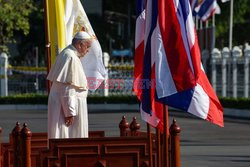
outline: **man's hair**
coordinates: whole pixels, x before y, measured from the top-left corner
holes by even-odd
[[[73,38],[72,41],[72,45],[74,45],[74,46],[78,43],[80,42],[85,43],[91,40],[89,39],[83,39]]]

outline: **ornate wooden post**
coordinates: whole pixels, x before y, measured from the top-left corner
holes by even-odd
[[[127,136],[128,132],[129,124],[127,121],[125,116],[123,116],[122,119],[119,124],[120,132],[120,136]]]
[[[140,124],[136,122],[136,117],[133,117],[133,121],[131,122],[129,127],[131,132],[131,136],[138,136],[138,131],[140,128]]]
[[[21,152],[20,147],[20,134],[21,130],[20,123],[18,122],[16,122],[16,125],[12,131],[13,145],[13,167],[19,167],[21,162],[20,161],[20,154],[21,156],[20,150]]]
[[[31,167],[31,138],[32,134],[30,130],[27,128],[27,124],[25,123],[24,122],[23,127],[21,131],[21,147],[22,145],[21,154],[21,158],[22,156],[21,162],[22,160],[21,165],[23,167]]]
[[[171,126],[170,125],[171,145],[171,167],[180,167],[180,134],[179,136],[181,129],[176,123],[176,121],[177,120],[173,119],[173,122]]]

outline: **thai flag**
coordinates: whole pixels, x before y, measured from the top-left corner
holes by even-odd
[[[145,36],[145,31],[149,31],[146,27],[146,17],[150,17],[148,12],[146,14],[146,6],[150,5],[146,3],[146,0],[137,0],[136,9],[136,25],[135,48],[135,56],[134,63],[135,61],[134,76],[134,88],[133,90],[141,102],[140,106],[141,114],[142,119],[150,124],[155,127],[157,127],[161,130],[163,130],[163,109],[164,105],[160,103],[155,101],[155,96],[156,92],[155,87],[155,65],[154,61],[151,61],[150,51],[150,47],[143,47],[146,46],[150,46],[150,39],[149,42]]]
[[[156,100],[164,104],[184,110],[197,116],[212,122],[223,127],[223,109],[205,74],[200,61],[200,52],[195,29],[192,17],[191,9],[189,1],[183,0],[157,0],[159,1],[149,0],[147,2],[146,15],[144,25],[145,25],[144,40],[144,46],[145,46],[143,59],[139,59],[144,62],[142,63],[140,71],[142,74],[140,76],[143,81],[142,91],[137,91],[142,104],[143,111],[150,113],[150,109],[152,108],[152,96],[156,97]],[[149,91],[156,86],[156,94],[152,95],[153,91]],[[155,83],[148,84],[148,81],[152,81],[152,77],[154,79]],[[137,65],[138,59],[135,63],[135,71],[137,71]]]
[[[196,3],[196,5],[193,9],[193,12],[194,16],[198,16],[202,21],[206,21],[211,16],[217,11],[219,10],[219,7],[216,0],[201,0],[200,3]]]

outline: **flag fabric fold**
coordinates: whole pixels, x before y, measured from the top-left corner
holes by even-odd
[[[152,33],[153,28],[144,26],[147,24],[150,25],[150,21],[151,22],[155,20],[152,18],[156,16],[151,13],[146,13],[146,8],[152,8],[152,3],[146,3],[146,0],[137,0],[137,6],[136,4],[137,9],[136,14],[136,23],[135,52],[135,57],[134,80],[134,91],[138,98],[141,102],[140,106],[141,116],[143,120],[147,122],[151,125],[160,129],[163,130],[163,109],[164,105],[156,101],[155,94],[156,91],[155,86],[155,65],[154,60],[151,61],[151,50],[150,46]],[[146,17],[152,19],[146,23]],[[149,47],[143,47],[147,45]]]
[[[217,0],[193,0],[192,3],[193,15],[196,16],[203,21],[207,21],[210,17],[216,13],[216,14],[220,14],[220,8],[218,4],[217,5]]]
[[[153,116],[157,115],[162,115],[162,110],[154,110],[154,104],[160,104],[160,103],[184,110],[198,117],[209,121],[220,126],[223,126],[223,109],[211,85],[210,84],[202,67],[200,56],[200,52],[198,44],[196,32],[192,17],[192,11],[189,2],[184,0],[168,0],[170,1],[160,0],[156,1],[152,0],[147,0],[147,6],[141,14],[145,13],[146,18],[142,21],[137,21],[136,28],[139,28],[144,31],[144,34],[140,33],[136,33],[136,47],[134,81],[134,91],[141,102],[141,110],[148,114]],[[140,15],[137,15],[137,19],[141,19]]]
[[[186,52],[191,54],[170,55],[173,57],[165,56],[168,58],[161,59],[166,62],[157,62],[159,65],[158,71],[159,75],[163,75],[160,78],[169,77],[174,74],[170,71],[171,75],[165,75],[161,69],[165,69],[164,64],[170,64],[169,58],[174,59],[177,61],[182,61],[184,55],[185,56],[190,55],[190,60],[196,69],[197,79],[195,85],[182,91],[179,91],[171,95],[165,94],[160,90],[168,90],[169,88],[168,83],[162,84],[161,85],[156,83],[156,87],[160,87],[157,90],[157,95],[158,100],[167,105],[181,109],[190,113],[200,118],[205,119],[220,126],[223,126],[223,109],[219,101],[208,80],[200,62],[200,51],[198,45],[197,37],[195,27],[192,18],[192,14],[190,5],[187,1],[183,0],[179,0],[169,1],[160,0],[162,6],[158,9],[161,16],[159,23],[165,22],[167,26],[172,27],[170,33],[175,34],[182,34],[182,38],[180,40],[176,41],[175,46],[180,46],[180,43],[184,43],[186,47]],[[170,36],[162,31],[163,27],[161,30],[162,39],[171,38],[171,41],[175,41],[172,38],[176,38],[176,36]],[[168,17],[169,13],[164,12],[164,8],[169,7],[175,10],[171,10],[172,17]],[[168,47],[164,40],[163,40],[163,44],[166,56],[167,55],[172,53],[165,48]],[[182,68],[184,72],[186,67],[187,66],[178,66],[178,68]],[[160,80],[159,76],[156,80]],[[174,21],[177,18],[178,22]]]
[[[62,1],[54,0],[48,0],[48,20],[49,36],[49,40],[51,43],[51,63],[53,64],[55,60],[55,56],[68,45],[71,44],[73,36],[79,31],[84,31],[88,33],[92,36],[93,40],[91,47],[88,53],[81,60],[85,74],[89,82],[90,77],[92,87],[89,87],[89,90],[96,90],[100,84],[104,79],[106,74],[106,70],[103,64],[102,55],[102,50],[90,23],[85,12],[80,0],[60,0]],[[97,82],[93,86],[93,79]]]

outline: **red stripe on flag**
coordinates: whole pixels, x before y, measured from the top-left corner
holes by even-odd
[[[177,90],[180,91],[186,90],[192,88],[196,85],[196,79],[189,64],[188,57],[185,48],[181,33],[181,29],[179,23],[175,10],[175,6],[174,5],[173,0],[159,0],[158,3],[159,3],[158,7],[159,13],[159,24],[162,36],[163,43],[165,50],[169,67]]]
[[[200,50],[198,42],[198,38],[197,35],[196,30],[194,27],[195,38],[195,42],[192,48],[191,49],[191,57],[193,64],[195,75],[196,73],[196,77],[198,80],[200,71],[201,65],[201,61]]]
[[[163,117],[163,109],[164,105],[166,108],[166,112],[168,112],[167,106],[161,103],[157,102],[155,97],[156,93],[156,85],[155,68],[155,63],[151,69],[151,84],[152,82],[151,91],[151,98],[152,112],[155,113],[156,116],[160,121],[157,127],[159,129],[162,131],[163,131],[163,124],[164,126]]]
[[[141,101],[142,93],[142,89],[143,85],[141,85],[142,83],[143,68],[144,52],[144,41],[139,44],[139,45],[135,50],[135,55],[134,62],[135,66],[134,71],[134,81],[133,90],[135,93],[138,99]]]
[[[197,82],[203,89],[209,97],[209,109],[207,117],[207,120],[222,127],[224,127],[223,114],[223,109],[216,94],[213,89],[206,75],[201,69],[199,78]]]

